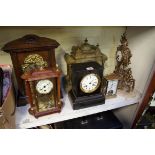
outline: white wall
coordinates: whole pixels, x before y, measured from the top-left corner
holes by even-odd
[[[128,33],[129,48],[131,49],[133,56],[131,60],[131,65],[133,73],[133,75],[136,80],[136,87],[139,91],[143,92],[148,78],[155,60],[155,27],[128,27],[127,33]]]

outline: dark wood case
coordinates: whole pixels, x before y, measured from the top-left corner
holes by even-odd
[[[23,73],[22,66],[24,63],[25,58],[29,55],[36,54],[40,55],[43,59],[43,60],[47,62],[48,67],[55,68],[56,68],[55,51],[55,47],[56,49],[59,45],[59,43],[55,40],[43,37],[40,37],[36,35],[32,35],[30,34],[18,39],[12,41],[6,44],[5,45],[2,49],[4,51],[10,53],[17,81],[18,93],[18,97],[17,106],[19,106],[26,105],[27,103],[24,85],[24,81],[20,78]]]

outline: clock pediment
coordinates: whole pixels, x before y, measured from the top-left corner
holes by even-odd
[[[72,51],[70,55],[72,57],[74,57],[72,58],[76,60],[79,59],[85,59],[86,57],[89,58],[103,57],[106,61],[107,59],[107,58],[101,51],[98,44],[96,46],[94,45],[89,44],[87,39],[85,39],[85,42],[79,46],[74,46],[72,47]]]
[[[26,35],[21,38],[19,38],[15,40],[11,41],[4,45],[5,46],[1,49],[4,51],[9,53],[12,52],[22,52],[23,50],[28,51],[34,50],[34,49],[38,50],[46,47],[47,48],[57,48],[59,45],[59,43],[55,40],[48,38],[44,37],[40,37],[36,35],[32,34],[27,34],[29,35]]]

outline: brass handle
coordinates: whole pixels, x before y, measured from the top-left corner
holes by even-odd
[[[103,116],[99,116],[98,115],[97,120],[102,120],[103,118]]]
[[[83,125],[88,123],[88,121],[87,120],[83,120],[82,119],[81,124],[83,124]]]

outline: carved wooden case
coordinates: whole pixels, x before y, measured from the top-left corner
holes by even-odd
[[[41,116],[47,115],[50,114],[61,111],[60,91],[60,76],[61,74],[59,70],[47,69],[45,70],[39,70],[28,73],[23,74],[22,77],[25,81],[26,94],[28,97],[28,102],[30,103],[30,107],[29,112],[37,118]],[[45,94],[40,94],[36,89],[37,83],[40,81],[44,81],[42,80],[47,80],[51,82],[52,82],[53,86],[52,90],[49,93]]]
[[[2,49],[4,51],[10,53],[17,81],[18,91],[18,100],[17,105],[19,106],[24,105],[26,104],[26,100],[24,84],[23,80],[20,78],[22,74],[30,69],[38,68],[42,67],[45,68],[47,67],[56,68],[55,51],[55,47],[56,49],[59,45],[59,43],[55,40],[49,38],[41,37],[40,37],[36,35],[32,35],[30,34],[18,39],[12,41],[6,44],[5,45]]]

